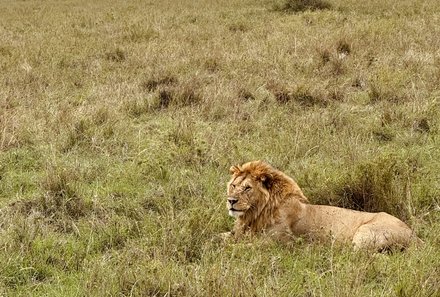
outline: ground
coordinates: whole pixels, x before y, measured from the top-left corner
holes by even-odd
[[[295,0],[72,1],[0,1],[0,296],[438,296],[440,292],[440,173],[440,11],[437,0],[413,1]],[[294,178],[311,202],[371,211],[386,211],[404,220],[425,242],[425,246],[394,253],[373,255],[352,251],[351,247],[307,242],[300,239],[288,245],[253,237],[239,242],[223,243],[217,235],[231,229],[234,220],[226,214],[225,197],[229,166],[256,159],[265,160]]]

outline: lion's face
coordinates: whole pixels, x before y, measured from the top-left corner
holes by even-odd
[[[261,181],[250,174],[241,171],[235,166],[231,167],[232,178],[227,185],[227,208],[230,216],[239,217],[247,213],[256,211],[267,202],[268,192],[263,187]]]

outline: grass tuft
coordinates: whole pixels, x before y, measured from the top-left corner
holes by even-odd
[[[159,104],[159,108],[164,109],[162,108],[166,108],[169,106],[173,99],[173,94],[171,90],[169,89],[163,89],[159,91],[158,98]]]
[[[238,91],[238,98],[243,101],[245,102],[255,100],[255,97],[251,92],[244,88],[240,88]]]
[[[270,81],[267,85],[267,89],[272,93],[276,101],[281,104],[285,104],[289,102],[292,98],[291,92],[285,86],[278,82],[272,81]]]
[[[147,92],[151,92],[154,91],[160,87],[166,86],[170,86],[175,85],[178,81],[176,77],[171,75],[164,75],[164,76],[156,78],[155,77],[151,78],[148,79],[141,83],[140,88],[141,86],[141,89]]]
[[[352,47],[350,43],[348,43],[348,41],[344,39],[340,40],[339,40],[336,45],[336,50],[338,54],[343,55],[349,55],[352,51]]]
[[[292,98],[302,106],[305,107],[311,107],[315,106],[326,107],[329,102],[325,95],[315,94],[308,89],[309,88],[302,86],[300,86],[296,88],[292,95]],[[335,98],[339,98],[337,93],[335,93]]]
[[[220,70],[221,68],[221,66],[217,58],[213,57],[211,57],[207,59],[206,60],[204,63],[204,67],[208,72],[213,73],[214,73]]]
[[[374,103],[381,102],[400,103],[408,101],[409,95],[406,90],[409,78],[407,77],[406,73],[402,72],[393,72],[389,69],[381,69],[372,76],[369,83],[368,94],[371,102]]]
[[[132,42],[136,43],[147,42],[151,39],[158,37],[158,32],[153,29],[154,28],[142,26],[141,24],[136,24],[131,26],[130,26],[124,34],[123,39]]]
[[[325,49],[319,49],[318,52],[321,63],[324,65],[331,61],[332,57],[332,53],[331,52],[328,48],[323,48]]]
[[[330,204],[352,209],[371,212],[378,212],[383,211],[395,215],[402,219],[407,220],[411,217],[408,193],[410,185],[407,182],[413,172],[413,160],[405,160],[393,155],[381,157],[373,161],[369,161],[358,165],[332,186],[319,193],[319,192],[312,194],[317,203]]]
[[[75,220],[85,215],[90,208],[90,207],[79,194],[76,188],[76,184],[79,178],[76,173],[70,170],[53,168],[49,170],[46,176],[41,183],[41,188],[44,194],[37,202],[38,203],[37,207],[42,211],[45,216],[58,221],[64,221],[70,219]]]
[[[308,10],[312,11],[319,10],[324,10],[331,9],[332,5],[327,1],[323,0],[285,0],[280,4],[276,4],[274,8],[275,11],[289,12],[290,13],[307,11]]]
[[[126,60],[126,52],[120,48],[117,48],[117,49],[105,53],[105,58],[110,61],[115,62],[122,62]]]
[[[228,28],[230,31],[234,33],[239,32],[243,33],[248,31],[249,29],[248,25],[246,23],[242,22],[237,22],[229,24]]]
[[[423,117],[414,121],[413,126],[413,130],[420,133],[429,133],[431,129],[429,122],[427,118]]]

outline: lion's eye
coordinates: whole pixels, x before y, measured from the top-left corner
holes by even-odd
[[[251,186],[246,186],[244,189],[244,191],[247,191],[251,189]]]
[[[230,184],[231,188],[235,188],[235,185],[231,184],[231,186]]]

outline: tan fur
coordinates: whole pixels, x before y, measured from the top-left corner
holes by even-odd
[[[363,248],[371,248],[377,250],[383,250],[394,246],[400,248],[407,247],[412,239],[419,240],[405,223],[395,217],[383,212],[377,213],[363,212],[329,206],[308,204],[308,200],[293,179],[262,161],[253,161],[239,166],[232,166],[230,170],[233,178],[228,182],[227,189],[228,198],[227,205],[230,215],[236,217],[235,225],[231,235],[238,237],[247,234],[266,233],[286,241],[296,237],[304,237],[316,240],[333,240],[343,242],[351,242],[356,249]]]

